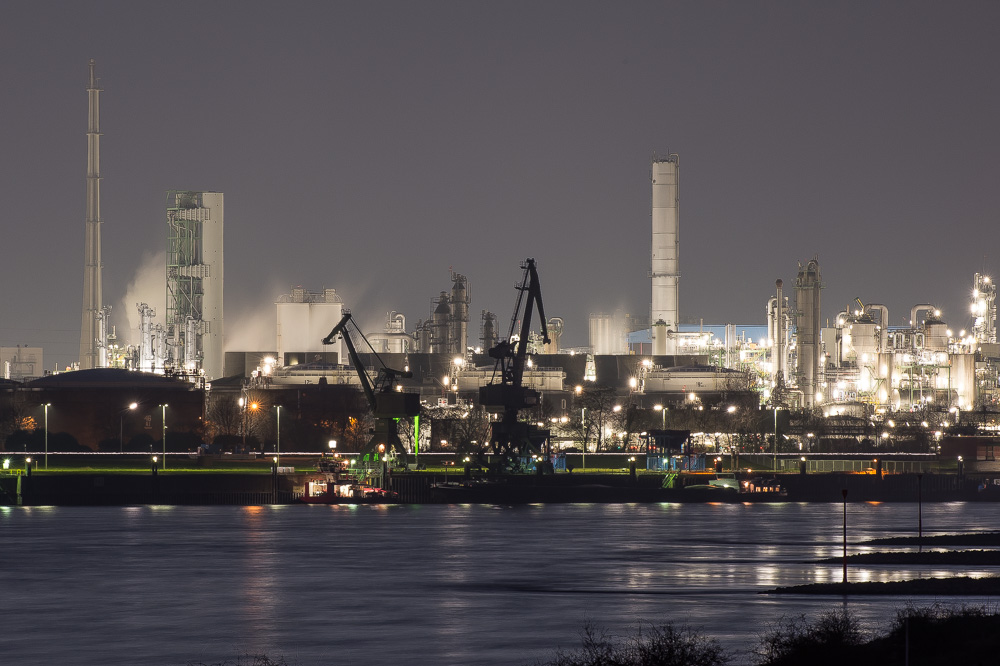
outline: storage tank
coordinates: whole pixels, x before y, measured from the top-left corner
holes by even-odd
[[[948,351],[948,344],[949,340],[947,324],[943,321],[936,317],[925,319],[924,326],[924,330],[925,334],[924,339],[925,349],[932,351]]]
[[[484,309],[481,313],[481,340],[483,353],[496,346],[497,342],[496,327],[496,315]]]
[[[667,354],[667,324],[661,319],[655,322],[651,328],[652,352],[654,356],[662,356]]]
[[[432,315],[431,342],[430,353],[449,353],[448,342],[451,325],[451,311],[448,294],[442,290],[437,304]]]
[[[544,354],[557,354],[559,350],[560,341],[564,326],[564,322],[562,318],[556,317],[552,317],[547,322],[547,330],[550,342],[544,345]]]

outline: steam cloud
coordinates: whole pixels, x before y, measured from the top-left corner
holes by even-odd
[[[166,259],[165,252],[154,253],[144,252],[139,266],[133,278],[126,288],[116,319],[120,325],[123,316],[127,318],[129,332],[123,336],[124,331],[118,331],[119,344],[137,344],[139,340],[140,319],[137,307],[138,303],[146,303],[155,310],[155,322],[164,323],[166,314],[166,288],[165,275]]]

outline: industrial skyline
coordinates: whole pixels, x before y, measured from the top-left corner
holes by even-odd
[[[274,301],[293,287],[336,290],[368,330],[381,326],[387,311],[401,311],[414,321],[429,316],[431,295],[452,266],[476,286],[470,311],[491,310],[505,320],[512,308],[513,266],[527,255],[538,261],[548,314],[565,320],[564,346],[586,345],[588,313],[617,309],[643,315],[650,310],[650,157],[678,153],[685,160],[680,222],[680,320],[762,323],[775,278],[794,279],[797,264],[818,256],[823,267],[823,324],[856,298],[888,305],[891,325],[901,323],[915,303],[934,303],[954,328],[968,327],[972,274],[996,274],[994,181],[1000,92],[985,84],[995,57],[991,32],[1000,8],[990,3],[832,6],[637,3],[622,7],[579,3],[515,4],[304,6],[285,16],[266,3],[246,3],[237,10],[183,3],[164,9],[115,3],[38,7],[18,2],[9,7],[1,36],[11,52],[33,54],[0,63],[10,93],[0,103],[0,111],[16,131],[1,163],[8,188],[5,261],[0,264],[0,344],[44,346],[48,369],[79,357],[79,272],[84,226],[87,62],[95,57],[101,78],[103,298],[120,328],[136,304],[120,302],[145,260],[164,248],[163,195],[169,189],[214,190],[227,194],[226,274],[227,348],[252,349],[275,330]]]

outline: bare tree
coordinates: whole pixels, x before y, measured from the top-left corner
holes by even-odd
[[[236,397],[231,394],[219,394],[210,396],[207,418],[208,422],[207,426],[210,440],[214,440],[218,436],[236,436],[240,434],[241,418],[241,410]]]
[[[578,402],[582,409],[586,409],[586,422],[584,426],[588,435],[592,432],[591,427],[596,428],[597,444],[595,450],[599,452],[605,448],[605,431],[610,425],[614,413],[614,409],[617,399],[617,391],[612,387],[599,387],[586,387],[578,397]]]

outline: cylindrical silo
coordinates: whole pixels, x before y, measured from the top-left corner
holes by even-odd
[[[651,332],[652,342],[652,352],[654,356],[661,356],[667,354],[667,328],[666,323],[662,320],[658,320],[653,324]]]

